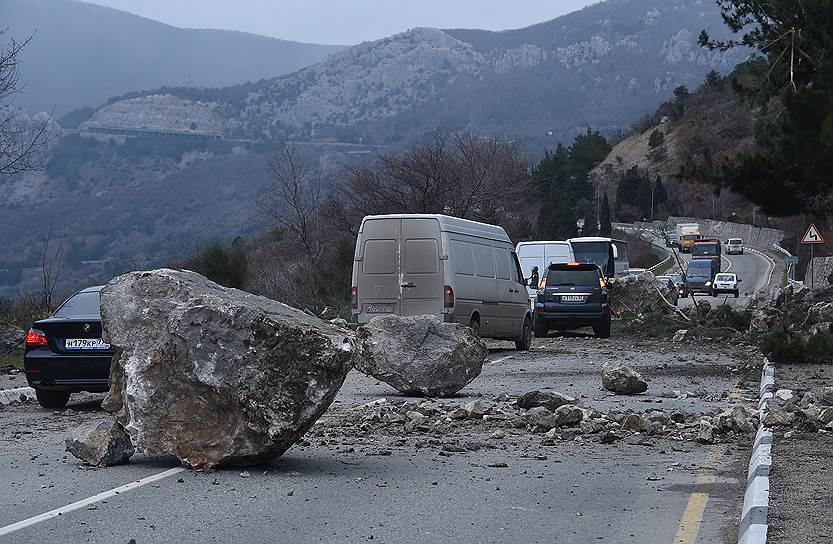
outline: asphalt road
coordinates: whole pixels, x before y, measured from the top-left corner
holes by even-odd
[[[772,280],[770,272],[774,266],[771,261],[757,253],[747,251],[740,255],[723,255],[723,261],[722,272],[729,272],[737,274],[739,278],[743,280],[740,286],[740,296],[736,300],[732,294],[722,294],[716,298],[706,295],[696,295],[714,304],[720,304],[725,303],[734,307],[742,307],[747,306],[754,294],[768,287]],[[679,306],[684,307],[691,304],[691,298],[679,300]],[[687,262],[692,258],[686,254],[679,254],[681,258]]]
[[[202,543],[207,542],[360,542],[409,543],[413,542],[578,543],[591,542],[691,544],[735,541],[750,443],[747,438],[712,446],[660,437],[633,437],[607,446],[587,436],[549,442],[525,430],[511,429],[499,444],[464,453],[449,453],[417,436],[346,437],[329,434],[322,422],[308,433],[309,444],[291,448],[283,458],[255,468],[199,473],[183,471],[6,534],[3,527],[178,466],[174,459],[135,457],[130,465],[101,469],[85,468],[62,451],[66,431],[79,422],[109,417],[99,409],[100,396],[86,395],[64,412],[45,411],[32,403],[13,405],[0,411],[0,542]],[[737,367],[747,362],[744,350],[694,344],[676,345],[674,350],[659,342],[595,339],[578,336],[535,340],[534,349],[526,354],[495,346],[481,376],[461,393],[456,402],[549,388],[580,397],[585,406],[606,410],[676,410],[700,412],[721,410],[736,393]],[[651,385],[647,394],[632,397],[615,396],[600,389],[599,371],[603,361],[624,361],[643,373]],[[330,412],[342,414],[381,397],[400,398],[386,385],[352,371]],[[466,435],[486,443],[488,439],[475,420]],[[746,394],[753,399],[755,385]]]

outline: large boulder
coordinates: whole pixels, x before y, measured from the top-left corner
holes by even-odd
[[[75,428],[65,442],[66,451],[85,463],[94,466],[111,466],[126,463],[134,453],[134,447],[129,436],[118,422],[110,421],[106,422],[95,422],[83,424]]]
[[[612,283],[608,292],[610,308],[614,314],[620,317],[637,317],[643,314],[675,314],[674,304],[678,301],[678,291],[666,282],[660,282],[650,271],[638,276],[633,276],[622,278],[618,278]]]
[[[113,279],[102,291],[101,303],[104,337],[116,349],[111,372],[111,389],[103,404],[124,428],[140,453],[174,455],[191,468],[204,469],[226,464],[251,464],[280,456],[310,428],[331,404],[360,350],[351,332],[281,303],[218,285],[191,271],[162,270],[129,273]]]
[[[360,371],[390,385],[404,394],[431,397],[448,397],[458,392],[478,376],[488,351],[486,343],[476,335],[472,329],[461,324],[441,322],[438,318],[429,315],[404,317],[386,315],[374,318],[367,324],[359,328],[358,335],[363,342],[362,353],[356,367]]]
[[[605,363],[602,369],[602,382],[603,388],[616,394],[629,395],[633,395],[642,393],[646,391],[648,387],[647,383],[640,374],[625,365],[617,364],[612,365]]]
[[[12,351],[23,344],[25,337],[25,331],[15,326],[0,320],[0,355],[4,355]]]

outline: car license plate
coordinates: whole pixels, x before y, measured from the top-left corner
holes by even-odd
[[[365,304],[364,309],[365,313],[370,314],[389,314],[394,312],[394,304]]]
[[[585,296],[581,295],[562,295],[560,300],[564,303],[583,303],[585,300]]]
[[[111,346],[100,339],[65,339],[65,350],[105,350],[110,349]]]

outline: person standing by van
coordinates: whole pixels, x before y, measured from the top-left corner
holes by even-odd
[[[539,270],[538,266],[533,266],[529,280],[528,284],[532,289],[537,289],[539,284]]]

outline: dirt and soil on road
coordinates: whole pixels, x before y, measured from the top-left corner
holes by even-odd
[[[816,433],[796,431],[789,427],[774,428],[773,462],[770,480],[769,543],[791,543],[800,542],[833,543],[833,535],[830,531],[830,521],[833,517],[833,503],[830,499],[830,490],[833,486],[833,432],[821,429]],[[792,365],[783,364],[775,366],[775,389],[786,389],[796,391],[815,390],[819,388],[833,386],[833,368],[828,365]]]

